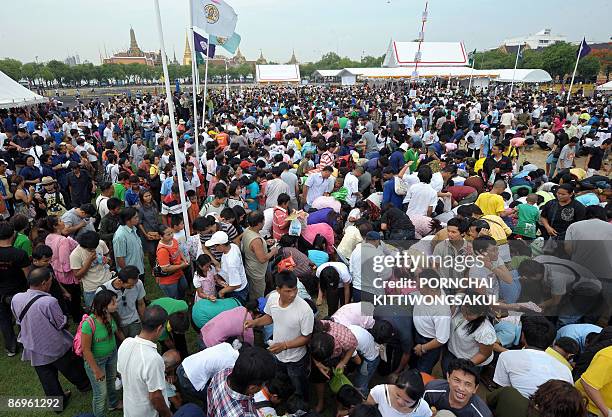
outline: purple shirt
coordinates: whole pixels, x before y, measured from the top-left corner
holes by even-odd
[[[308,225],[313,224],[324,223],[328,224],[333,227],[334,227],[336,223],[336,219],[335,215],[332,221],[328,220],[329,213],[334,210],[331,208],[324,208],[315,211],[308,214],[307,223]]]
[[[68,319],[63,313],[57,300],[49,294],[38,290],[29,289],[25,292],[19,293],[14,296],[11,303],[12,310],[21,329],[17,340],[25,347],[22,356],[23,361],[29,360],[32,366],[39,366],[49,364],[60,358],[73,346],[73,336],[64,328]],[[30,299],[40,294],[46,295],[38,299],[33,303],[21,322],[17,319]]]
[[[206,347],[211,347],[221,343],[232,337],[238,337],[250,345],[254,345],[254,336],[253,329],[244,329],[244,320],[252,320],[251,314],[247,312],[246,308],[241,306],[223,312],[217,315],[202,327],[201,332],[202,339]]]

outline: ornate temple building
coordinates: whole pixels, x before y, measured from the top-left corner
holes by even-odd
[[[145,52],[141,50],[137,43],[133,28],[130,28],[130,46],[128,50],[124,52],[119,52],[108,58],[102,59],[103,63],[108,64],[114,63],[117,64],[130,64],[134,63],[147,65],[150,66],[161,65],[161,54],[158,52]]]
[[[290,59],[287,63],[288,64],[294,65],[299,63],[295,56],[295,52],[293,49],[292,54],[292,55]]]

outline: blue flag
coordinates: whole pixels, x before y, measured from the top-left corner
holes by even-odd
[[[210,41],[211,45],[217,45],[221,46],[229,52],[229,53],[234,54],[238,48],[241,41],[241,36],[234,32],[232,36],[228,38],[225,38],[217,36],[211,36]]]
[[[208,58],[214,58],[215,52],[215,45],[209,43],[208,39],[202,36],[194,31],[194,44],[196,53],[201,53],[204,57],[208,53]]]
[[[591,51],[591,47],[586,43],[586,39],[584,37],[582,41],[578,50],[578,55],[579,53],[578,59],[580,59],[588,55]]]

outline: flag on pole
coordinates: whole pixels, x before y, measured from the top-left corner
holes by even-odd
[[[194,41],[195,49],[196,53],[201,53],[204,57],[207,53],[209,58],[214,58],[215,52],[215,45],[209,43],[208,39],[202,36],[194,31]]]
[[[209,34],[229,38],[234,33],[237,21],[237,15],[232,7],[223,0],[191,0],[192,14],[192,25]]]
[[[584,37],[583,40],[580,45],[577,54],[579,54],[576,59],[580,59],[583,58],[588,55],[591,51],[591,47],[586,43],[586,39]]]
[[[210,39],[210,45],[218,45],[226,49],[229,53],[234,54],[238,48],[240,44],[241,40],[241,36],[234,32],[231,37],[211,36]]]
[[[524,48],[525,44],[520,44],[517,51],[518,55],[518,60],[521,60],[523,58]]]
[[[468,54],[468,60],[470,65],[473,64],[477,50],[475,48],[473,51]]]

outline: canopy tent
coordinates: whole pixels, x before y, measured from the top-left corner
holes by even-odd
[[[499,70],[490,70],[497,73],[495,81],[502,82],[512,82],[514,78],[514,83],[542,83],[551,82],[552,78],[547,71],[540,69],[503,69]]]
[[[286,65],[256,65],[256,80],[260,83],[300,83],[301,78],[300,75],[299,65],[288,64]]]
[[[596,90],[599,91],[603,91],[607,92],[612,91],[612,81],[610,81],[606,83],[596,87]]]
[[[493,70],[474,70],[468,67],[418,67],[417,72],[418,78],[468,78],[472,75],[472,78],[497,78],[497,73]],[[339,74],[341,77],[349,75],[365,79],[384,78],[412,78],[415,68],[414,66],[411,67],[379,68],[345,68]]]
[[[340,73],[343,70],[315,70],[313,74],[314,77],[320,77],[324,78],[329,77],[338,77]]]
[[[33,92],[12,79],[0,70],[0,108],[22,107],[49,101],[48,99]]]
[[[430,67],[434,66],[439,67],[457,66],[461,67],[469,65],[468,58],[463,43],[459,42],[421,42],[420,57],[418,61],[418,67]],[[389,45],[382,66],[390,68],[401,67],[411,67],[415,66],[419,49],[419,42],[398,42],[392,40]]]

